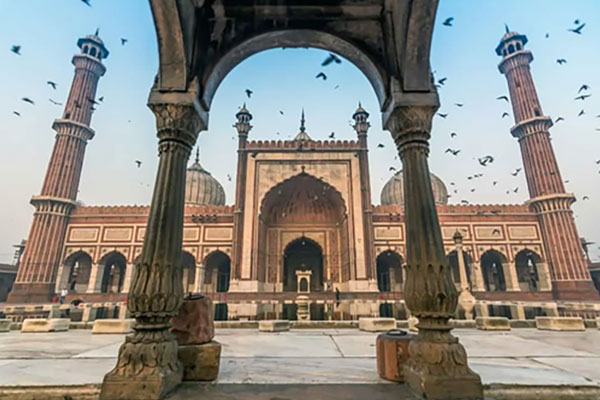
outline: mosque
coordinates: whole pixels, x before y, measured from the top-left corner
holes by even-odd
[[[407,188],[400,170],[391,177],[380,194],[380,205],[372,205],[368,147],[369,113],[360,106],[352,115],[357,140],[313,140],[302,116],[299,131],[293,140],[254,140],[250,112],[245,106],[234,116],[238,139],[238,153],[235,198],[227,200],[222,186],[201,163],[197,154],[187,170],[183,240],[183,291],[207,293],[213,298],[219,319],[278,317],[292,318],[299,293],[311,303],[310,317],[351,318],[359,314],[393,314],[402,313],[405,248],[403,201]],[[502,39],[495,52],[502,58],[498,69],[506,75],[516,123],[511,132],[520,145],[530,198],[525,204],[448,204],[448,190],[442,179],[430,174],[445,246],[458,292],[469,292],[479,301],[494,304],[532,304],[517,317],[543,314],[547,304],[598,301],[598,294],[591,280],[589,265],[570,208],[575,196],[566,193],[548,133],[553,121],[543,114],[529,68],[533,55],[524,48],[528,38],[510,31]],[[69,300],[78,299],[88,302],[117,302],[127,298],[132,272],[142,248],[150,206],[84,206],[75,202],[86,145],[95,133],[90,127],[93,108],[86,100],[95,98],[98,81],[105,71],[102,60],[110,54],[99,37],[93,34],[77,41],[81,52],[74,56],[75,76],[63,116],[55,121],[56,141],[41,193],[30,200],[36,210],[9,303],[46,302],[66,287]],[[491,313],[507,313],[497,305]]]

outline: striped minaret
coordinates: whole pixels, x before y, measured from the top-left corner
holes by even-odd
[[[14,285],[7,301],[14,303],[48,301],[54,293],[57,269],[59,264],[69,216],[75,206],[87,141],[94,137],[94,132],[90,127],[91,118],[96,105],[95,99],[98,82],[106,70],[101,61],[109,54],[97,33],[78,40],[79,54],[75,55],[72,61],[75,67],[75,73],[62,118],[55,120],[53,128],[56,132],[56,139],[43,184],[41,194],[32,198],[31,203],[35,208],[33,220],[23,256]]]
[[[520,144],[524,168],[530,196],[529,205],[538,216],[542,237],[544,241],[547,259],[550,269],[554,298],[564,300],[587,300],[598,299],[598,294],[594,288],[574,220],[571,205],[575,200],[574,194],[566,193],[548,131],[552,125],[552,119],[543,113],[529,67],[533,59],[532,53],[524,48],[528,37],[507,30],[495,51],[502,59],[498,69],[506,76],[516,125],[511,130],[512,135],[517,138]]]

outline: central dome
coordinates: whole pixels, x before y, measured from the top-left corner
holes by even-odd
[[[197,151],[195,162],[187,169],[186,179],[185,202],[187,204],[200,205],[225,205],[225,193],[221,184],[207,171],[199,164],[199,152]]]
[[[384,186],[381,193],[381,205],[403,205],[404,201],[404,190],[402,169],[393,175]],[[430,173],[430,177],[433,191],[434,199],[436,205],[448,204],[448,194],[447,189],[443,181],[434,174]]]

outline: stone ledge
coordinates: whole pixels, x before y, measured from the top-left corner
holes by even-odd
[[[475,321],[477,329],[482,330],[505,331],[511,331],[511,325],[507,317],[477,317]]]
[[[509,320],[512,329],[513,328],[536,328],[535,320],[527,320],[517,319],[515,320]]]
[[[290,321],[290,325],[292,329],[353,329],[358,328],[358,321],[352,320],[342,320],[338,321]]]
[[[9,332],[11,329],[12,324],[12,320],[8,319],[0,319],[0,332]]]
[[[265,320],[263,321],[259,321],[259,332],[281,332],[290,330],[290,320]]]
[[[24,319],[21,329],[21,332],[26,333],[59,332],[68,331],[69,327],[70,319]]]
[[[581,317],[535,317],[536,325],[537,329],[541,330],[560,331],[585,331],[585,326]]]
[[[196,345],[184,345],[178,347],[178,358],[183,364],[184,368],[183,381],[213,381],[217,379],[220,364],[221,344],[215,341],[212,341],[208,343]]]
[[[214,323],[216,329],[258,329],[259,324],[258,321],[215,321]]]
[[[450,325],[454,328],[461,329],[472,329],[476,328],[476,324],[475,320],[458,320],[452,319],[449,321]]]
[[[393,318],[359,318],[358,325],[360,330],[370,332],[382,332],[394,329],[397,327],[397,321]]]
[[[135,323],[135,319],[100,319],[94,321],[92,330],[92,334],[125,334],[133,332],[133,330]]]

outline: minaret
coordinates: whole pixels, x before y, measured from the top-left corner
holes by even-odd
[[[243,238],[243,213],[246,188],[246,175],[248,154],[246,148],[249,133],[252,128],[250,122],[253,118],[245,103],[236,116],[237,121],[234,125],[238,133],[238,161],[236,177],[236,187],[234,211],[234,237],[232,256],[233,263],[232,268],[232,280],[239,280],[241,277],[241,261]]]
[[[538,215],[541,232],[545,245],[547,261],[550,267],[554,298],[564,300],[587,300],[598,299],[598,294],[594,288],[574,220],[571,205],[575,200],[574,194],[566,193],[548,132],[553,123],[550,117],[544,116],[530,71],[530,64],[533,59],[532,52],[523,48],[527,42],[527,36],[510,31],[506,32],[496,49],[496,53],[503,58],[499,65],[499,69],[506,77],[508,84],[515,121],[515,125],[511,130],[512,135],[517,138],[520,144],[524,168],[530,196],[529,206]]]
[[[372,290],[377,291],[376,270],[374,252],[374,236],[372,216],[372,205],[369,168],[368,155],[367,134],[370,127],[368,120],[369,114],[362,106],[359,101],[358,109],[355,112],[352,117],[355,123],[353,126],[358,136],[359,149],[358,154],[362,204],[363,218],[365,254],[365,259],[367,274],[367,278],[373,282]]]
[[[40,195],[32,198],[31,203],[35,208],[33,220],[22,261],[19,267],[15,283],[9,297],[9,302],[33,302],[48,301],[54,292],[57,268],[61,260],[61,249],[64,241],[69,215],[76,205],[76,201],[86,145],[94,136],[94,132],[89,126],[94,109],[97,83],[106,70],[102,62],[109,54],[97,32],[78,40],[79,53],[73,57],[72,62],[75,67],[75,73],[62,118],[54,121],[53,128],[56,132],[56,139]]]

